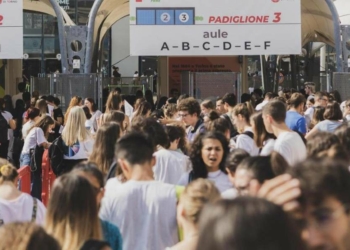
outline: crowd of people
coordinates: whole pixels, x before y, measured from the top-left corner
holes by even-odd
[[[123,96],[119,88],[110,92],[102,110],[98,110],[95,99],[73,96],[66,110],[62,111],[58,97],[26,93],[19,83],[20,96],[14,97],[15,103],[8,97],[0,99],[0,239],[0,249],[54,249],[72,250],[76,249],[151,250],[257,250],[350,249],[350,124],[350,101],[342,101],[338,92],[315,92],[313,83],[306,83],[303,91],[287,90],[276,93],[263,93],[259,88],[250,94],[243,94],[238,103],[235,94],[229,93],[214,100],[199,101],[186,95],[159,98],[155,103],[151,92],[138,93],[135,102]],[[51,167],[57,178],[52,187],[47,208],[41,203],[41,158],[47,148]],[[18,190],[18,167],[30,166],[32,173],[31,196]]]

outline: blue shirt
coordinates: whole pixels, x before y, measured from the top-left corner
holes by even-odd
[[[109,243],[112,249],[113,250],[121,250],[123,249],[122,244],[122,237],[118,227],[108,222],[109,221],[100,220],[101,223],[104,240]]]
[[[299,132],[302,134],[306,134],[307,130],[306,121],[304,117],[297,112],[295,111],[287,111],[285,122],[288,127],[292,130],[298,132]]]

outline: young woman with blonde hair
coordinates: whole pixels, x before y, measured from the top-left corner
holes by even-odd
[[[177,220],[179,225],[183,230],[184,236],[184,240],[172,247],[166,250],[195,250],[196,248],[199,234],[198,225],[199,218],[202,210],[205,205],[209,203],[214,203],[222,198],[221,197],[220,194],[214,183],[206,179],[197,179],[189,184],[181,195],[177,209]]]
[[[66,169],[62,172],[69,172],[73,167],[73,166],[82,161],[88,159],[92,151],[94,142],[88,130],[86,130],[85,125],[86,118],[83,109],[80,107],[73,107],[70,111],[69,115],[67,118],[67,122],[62,132],[61,138],[63,142],[63,149],[65,164]]]
[[[28,194],[20,192],[17,187],[18,179],[18,174],[17,169],[5,160],[0,158],[0,221],[0,225],[9,223],[14,222],[35,222],[38,224],[43,224],[46,210],[43,204],[39,201]]]
[[[51,236],[47,234],[43,228],[37,225],[30,223],[14,222],[0,227],[0,249],[13,250],[27,250],[31,249],[50,250],[61,250],[59,243]]]
[[[82,98],[78,96],[74,96],[71,100],[65,114],[64,118],[64,122],[66,122],[63,124],[66,124],[69,114],[72,108],[78,106],[82,106]]]
[[[47,214],[45,222],[45,230],[59,242],[63,250],[79,249],[89,239],[102,240],[102,233],[100,221],[98,217],[98,206],[96,200],[96,193],[98,192],[85,177],[72,174],[67,174],[56,179],[53,186],[47,210]]]

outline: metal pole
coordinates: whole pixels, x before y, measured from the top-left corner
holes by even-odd
[[[331,12],[333,20],[334,34],[335,45],[336,53],[336,72],[343,72],[342,51],[341,34],[340,21],[338,13],[336,8],[333,2],[333,0],[325,0]]]
[[[264,93],[266,93],[265,85],[265,81],[264,76],[265,78],[265,72],[264,72],[266,65],[265,61],[262,61],[266,59],[262,58],[265,56],[261,55],[260,56],[261,72],[262,88]]]
[[[67,50],[66,38],[64,28],[64,23],[63,16],[61,12],[61,8],[57,2],[56,0],[50,0],[50,2],[55,12],[57,18],[58,30],[59,41],[60,47],[61,59],[62,73],[66,73],[68,69],[68,65]]]
[[[98,10],[100,7],[103,1],[104,0],[96,0],[93,5],[89,15],[88,28],[88,33],[87,37],[85,58],[84,73],[91,73],[91,65],[93,50],[93,41],[94,29],[95,21]]]

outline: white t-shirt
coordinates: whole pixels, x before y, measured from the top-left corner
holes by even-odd
[[[49,104],[47,104],[48,110],[48,115],[52,117],[53,117],[53,111],[55,107],[53,105]]]
[[[11,113],[7,111],[5,111],[1,113],[6,120],[9,125],[9,122],[12,118],[13,120],[13,117]],[[13,135],[13,133],[12,129],[9,128],[8,131],[8,140],[10,140],[10,135]]]
[[[118,226],[123,238],[123,249],[128,250],[163,250],[168,246],[175,245],[178,241],[178,234],[176,216],[176,209],[177,199],[174,185],[167,184],[156,181],[137,181],[131,180],[123,184],[114,186],[109,185],[107,189],[113,189],[113,191],[107,190],[108,195],[104,197],[100,211],[100,218]]]
[[[306,147],[300,136],[300,135],[295,132],[282,132],[275,141],[274,150],[280,153],[291,166],[292,166],[306,159],[307,153]]]
[[[29,120],[28,122],[23,125],[22,130],[23,139],[25,139],[27,137],[29,129],[36,123],[32,120]]]
[[[94,141],[93,139],[89,139],[87,140],[82,142],[78,142],[72,146],[70,147],[68,147],[68,152],[64,152],[64,159],[70,160],[87,159],[88,159],[93,149]]]
[[[270,101],[265,100],[264,101],[257,105],[256,107],[256,111],[258,111],[262,110],[262,108]]]
[[[220,193],[222,193],[227,190],[233,187],[232,183],[229,180],[228,175],[227,175],[223,172],[220,170],[213,172],[209,172],[208,175],[207,179],[213,182],[218,189]],[[181,178],[178,183],[178,185],[183,186],[185,186],[189,184],[189,172],[184,174],[183,174]]]
[[[0,197],[0,217],[4,222],[4,224],[15,222],[30,222],[32,219],[33,210],[33,206],[34,202],[32,196],[28,195],[29,194],[22,193],[19,197],[13,200],[5,200]],[[36,224],[42,225],[44,222],[46,211],[45,207],[38,199],[37,203]]]
[[[153,154],[156,158],[156,163],[153,169],[154,173],[155,180],[157,180],[166,183],[173,184],[177,184],[183,174],[189,171],[190,162],[188,157],[181,153],[173,150],[167,150],[162,148]]]
[[[231,188],[227,190],[222,193],[221,192],[221,196],[223,199],[227,199],[231,200],[234,199],[238,197],[238,193],[236,189],[235,188]]]
[[[241,134],[237,136],[236,147],[237,148],[243,149],[247,152],[252,156],[258,156],[259,154],[259,149],[256,145],[254,139],[253,139],[249,136],[245,134]],[[245,132],[252,132],[252,128],[248,128],[243,131]]]
[[[28,154],[30,153],[30,149],[34,149],[36,146],[37,144],[38,146],[41,145],[43,143],[47,142],[43,130],[40,128],[36,127],[32,129],[31,129],[28,134],[24,142],[24,145],[22,150],[22,154]]]
[[[313,107],[308,108],[304,113],[304,115],[307,125],[307,127],[309,127],[313,118],[315,108]]]
[[[275,141],[274,139],[268,139],[268,140],[264,142],[264,145],[260,153],[261,156],[267,156],[271,154],[274,149]]]
[[[115,188],[118,186],[123,184],[123,183],[119,181],[117,177],[113,177],[115,178],[111,178],[107,180],[105,187],[105,197],[109,195],[113,195],[115,191]]]
[[[126,115],[129,117],[131,117],[133,114],[134,109],[133,108],[126,100],[124,100],[124,104],[125,114]]]
[[[98,110],[96,110],[93,114],[91,118],[89,119],[91,128],[90,127],[90,131],[93,133],[97,133],[96,132],[98,128],[98,125],[97,120],[99,120],[102,115],[102,112]]]

